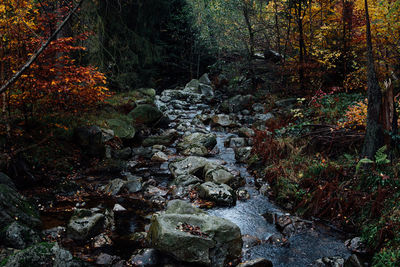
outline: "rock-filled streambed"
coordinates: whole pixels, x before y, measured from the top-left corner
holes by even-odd
[[[69,252],[57,247],[42,245],[48,256],[61,254],[68,260],[64,266],[78,266],[82,263],[72,260],[72,254],[88,263],[103,266],[194,266],[198,265],[219,266],[233,265],[250,266],[342,266],[351,253],[344,244],[344,235],[328,226],[317,222],[305,220],[285,212],[268,199],[268,186],[257,182],[248,172],[245,163],[252,154],[253,127],[263,127],[265,121],[275,117],[270,113],[265,113],[263,105],[255,103],[252,95],[239,95],[226,99],[214,91],[206,75],[199,80],[193,80],[183,88],[165,90],[155,98],[155,106],[146,107],[147,112],[155,112],[146,116],[150,124],[162,121],[162,127],[143,128],[141,144],[126,142],[118,148],[112,147],[112,133],[99,128],[81,129],[83,142],[87,137],[90,141],[85,143],[93,155],[103,150],[96,138],[107,139],[105,150],[106,159],[84,173],[72,175],[55,191],[42,192],[36,199],[41,208],[42,232],[45,241],[56,241]],[[5,267],[32,252],[23,251],[8,257]]]

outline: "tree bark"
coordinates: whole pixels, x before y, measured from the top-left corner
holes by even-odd
[[[365,8],[366,28],[367,48],[368,70],[367,74],[368,82],[368,98],[367,121],[366,133],[363,146],[362,155],[370,159],[373,159],[377,150],[383,146],[383,130],[382,125],[380,121],[382,100],[382,94],[378,82],[375,71],[373,53],[371,31],[368,7],[368,0],[365,0]]]

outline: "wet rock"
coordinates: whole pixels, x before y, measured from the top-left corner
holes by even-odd
[[[203,95],[199,93],[192,92],[188,90],[164,90],[161,95],[160,100],[164,102],[170,102],[172,99],[177,100],[184,100],[188,102],[193,104],[202,102],[204,95]]]
[[[263,184],[260,188],[259,190],[260,194],[264,196],[268,196],[269,194],[270,191],[271,193],[271,187],[267,184]]]
[[[115,204],[113,208],[113,212],[122,212],[127,211],[126,208],[125,208],[121,205],[117,203],[118,204]]]
[[[189,185],[203,182],[201,179],[195,176],[190,174],[185,174],[187,175],[181,175],[175,178],[171,184],[173,185],[182,186],[187,186]]]
[[[19,249],[23,249],[30,245],[40,242],[40,238],[38,233],[28,227],[17,222],[14,222],[1,231],[2,241],[4,244],[10,247]]]
[[[236,201],[236,197],[234,192],[232,188],[225,184],[216,184],[212,182],[208,182],[201,184],[199,187],[199,196],[204,199],[208,200],[213,201],[218,205],[225,206],[231,206],[235,205]]]
[[[175,129],[171,129],[164,132],[164,133],[158,136],[151,136],[147,138],[143,141],[143,146],[147,147],[148,146],[159,145],[163,145],[168,146],[172,144],[179,136],[179,134]]]
[[[141,249],[135,252],[135,254],[130,258],[129,262],[132,266],[145,267],[153,267],[160,266],[160,252],[154,249],[148,248],[146,249]]]
[[[148,237],[153,247],[174,256],[177,260],[192,263],[202,264],[208,266],[223,266],[233,259],[240,257],[242,245],[240,230],[236,225],[225,219],[204,214],[187,214],[163,213],[162,214],[153,216]],[[182,228],[184,223],[194,227],[198,227],[198,234],[194,234]]]
[[[210,99],[214,96],[214,92],[212,86],[210,85],[205,84],[201,83],[200,82],[199,87],[200,93],[206,97],[206,98]]]
[[[237,199],[240,200],[245,200],[250,199],[250,195],[248,191],[245,189],[238,189],[236,192]]]
[[[272,267],[273,265],[271,261],[264,258],[260,258],[253,260],[244,262],[239,264],[238,267]]]
[[[132,151],[130,147],[128,147],[118,150],[114,150],[113,153],[113,157],[117,159],[125,159],[125,160],[130,158],[132,154]]]
[[[269,237],[268,236],[267,242],[276,246],[286,247],[290,247],[290,243],[288,239],[284,237],[280,234],[274,234]]]
[[[103,157],[105,153],[105,147],[103,141],[103,134],[101,129],[97,126],[84,126],[75,129],[74,132],[75,139],[78,145],[79,145],[83,148],[84,152],[91,156]]]
[[[254,236],[252,236],[247,234],[242,236],[243,242],[243,247],[247,249],[250,248],[254,247],[261,244],[262,243],[260,239]]]
[[[1,263],[5,262],[4,267],[14,267],[37,266],[49,266],[76,267],[85,266],[79,261],[75,260],[70,252],[64,249],[59,247],[57,243],[40,243],[20,251],[12,255],[6,260]],[[25,264],[29,262],[29,265]]]
[[[275,105],[281,108],[288,109],[290,110],[297,102],[298,101],[297,98],[289,98],[285,99],[282,99],[275,102]]]
[[[234,137],[229,139],[229,147],[233,148],[237,148],[246,146],[246,139],[241,137]]]
[[[175,178],[182,175],[195,174],[200,171],[202,173],[206,164],[209,162],[206,158],[193,156],[189,156],[189,157],[183,159],[179,159],[169,164],[169,168],[172,174]]]
[[[198,82],[199,80],[199,83],[211,86],[212,84],[211,79],[210,81],[209,77],[207,73],[205,73],[199,78]]]
[[[109,182],[109,184],[105,186],[104,191],[106,193],[110,195],[114,196],[119,194],[123,188],[126,182],[124,180],[117,178],[119,179],[115,179]]]
[[[192,148],[196,147],[203,148],[203,147],[208,150],[210,150],[217,144],[216,135],[212,134],[197,133],[193,133],[193,134],[186,135],[180,143],[178,143],[177,148],[178,150],[183,151]]]
[[[129,176],[127,179],[129,180],[124,183],[124,188],[126,188],[129,193],[136,193],[142,190],[143,186],[142,185],[142,179],[141,177],[133,176]]]
[[[186,156],[205,156],[209,153],[207,148],[203,146],[202,146],[195,145],[191,146],[182,151],[181,154],[185,155]]]
[[[307,221],[306,221],[294,216],[284,215],[279,216],[277,215],[275,219],[275,224],[278,229],[286,236],[289,237],[303,230],[308,228],[307,225],[312,223]]]
[[[234,124],[229,115],[223,114],[217,114],[219,115],[215,115],[211,118],[213,126],[214,125],[218,125],[224,127],[228,127],[233,125]]]
[[[251,155],[252,147],[240,147],[236,149],[235,150],[235,158],[237,162],[245,163],[250,157]]]
[[[149,185],[148,185],[145,190],[144,193],[145,196],[149,197],[158,196],[162,197],[167,195],[168,192],[165,190],[159,188],[155,186]]]
[[[119,261],[120,259],[119,257],[110,255],[105,253],[101,253],[97,258],[96,261],[96,265],[103,266],[110,266],[115,263]]]
[[[73,239],[78,240],[85,240],[94,236],[100,233],[104,228],[105,220],[105,216],[99,213],[95,213],[89,210],[80,209],[75,211],[68,224],[67,229],[68,236]]]
[[[360,237],[355,237],[351,239],[345,241],[345,245],[351,252],[355,253],[359,253],[364,254],[368,252],[366,247],[364,243],[363,244]]]
[[[205,167],[205,173],[204,178],[205,176],[205,181],[209,182],[207,181],[213,182],[219,184],[229,184],[235,177],[234,175],[223,167],[221,166],[217,166],[217,167],[213,164],[207,164]]]
[[[343,258],[339,257],[323,257],[323,258],[316,260],[314,264],[311,266],[316,267],[343,267],[345,262]]]
[[[102,248],[107,246],[111,246],[113,243],[110,237],[103,233],[100,234],[93,238],[93,247],[96,248]]]
[[[153,161],[160,162],[164,162],[168,161],[168,156],[164,153],[160,151],[159,151],[155,153],[154,153],[151,159]]]
[[[163,115],[161,111],[156,107],[152,105],[148,104],[144,104],[138,106],[134,109],[128,114],[130,118],[132,118],[134,125],[139,125],[143,124],[150,125],[155,123],[159,120],[160,120]]]

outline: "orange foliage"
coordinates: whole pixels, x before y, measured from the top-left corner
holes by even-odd
[[[72,37],[63,37],[53,41],[50,45],[15,84],[8,93],[5,104],[23,111],[40,114],[59,110],[77,112],[109,97],[105,75],[92,66],[80,66],[72,56],[73,52],[85,50],[85,48],[76,44],[87,38],[87,33]],[[0,6],[0,26],[1,30],[0,43],[0,79],[2,83],[20,68],[51,34],[55,27],[70,10],[70,6],[54,7],[52,1],[41,1],[40,5],[35,0],[4,0]]]

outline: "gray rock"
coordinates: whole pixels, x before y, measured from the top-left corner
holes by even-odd
[[[356,254],[352,254],[345,262],[344,266],[347,267],[362,267],[366,266],[364,263],[363,259],[362,259]]]
[[[169,164],[169,168],[174,178],[181,176],[182,175],[194,174],[200,171],[203,172],[205,165],[209,162],[206,158],[193,156],[191,156],[186,158],[177,160]]]
[[[74,132],[75,139],[78,145],[80,145],[84,150],[84,152],[91,156],[103,157],[105,153],[105,147],[103,141],[103,134],[101,129],[97,126],[84,126],[75,129]]]
[[[237,162],[245,163],[250,157],[251,155],[252,147],[240,147],[236,149],[235,150],[235,158]]]
[[[199,87],[200,93],[206,97],[208,99],[212,98],[214,96],[214,92],[212,86],[210,85],[205,84],[201,83],[200,83]]]
[[[187,156],[207,156],[209,153],[208,149],[205,147],[201,145],[196,145],[196,144],[194,145],[189,147],[182,151],[181,154]]]
[[[129,178],[128,176],[128,181],[125,182],[124,187],[125,188],[126,188],[129,193],[134,193],[138,192],[142,190],[142,178],[135,176],[130,176]]]
[[[101,253],[97,258],[96,261],[96,265],[103,266],[110,266],[120,260],[120,258],[119,257],[110,255],[105,253]]]
[[[272,113],[266,113],[264,114],[257,114],[254,116],[255,120],[265,122],[275,117],[274,116]]]
[[[44,266],[67,267],[76,267],[85,266],[80,261],[75,260],[70,252],[64,249],[59,247],[57,243],[40,243],[23,250],[22,250],[10,256],[5,262],[4,267],[14,267],[37,266]]]
[[[242,242],[240,230],[237,226],[225,219],[208,215],[182,214],[172,214],[162,214],[157,216],[153,216],[148,237],[153,247],[171,255],[180,261],[201,264],[208,266],[223,266],[231,260],[238,258],[241,254]],[[184,230],[183,225],[186,224],[199,228],[199,235],[192,234]]]
[[[209,74],[205,73],[199,78],[199,83],[211,86],[212,84],[211,80],[210,80],[208,75]]]
[[[89,210],[80,209],[82,210],[75,210],[75,211],[68,224],[67,229],[68,236],[76,240],[85,240],[94,236],[98,235],[104,229],[105,219],[106,219],[104,215],[99,213],[95,213]]]
[[[38,233],[28,227],[17,222],[13,222],[12,224],[3,229],[1,234],[4,244],[10,247],[19,249],[23,249],[30,245],[40,242],[40,238]]]
[[[188,83],[187,83],[184,89],[184,91],[190,92],[193,93],[200,93],[199,88],[199,80],[195,79],[193,79]]]
[[[164,153],[160,151],[159,151],[155,153],[154,153],[151,159],[153,161],[160,162],[164,162],[168,161],[168,156]]]
[[[320,259],[316,260],[312,266],[315,267],[343,267],[345,262],[343,258],[334,256],[336,257],[324,257]]]
[[[177,149],[181,151],[185,151],[186,153],[190,152],[192,148],[198,148],[198,150],[193,151],[197,153],[204,151],[206,150],[204,149],[210,150],[217,144],[216,137],[216,135],[212,134],[196,133],[195,133],[184,136],[183,140],[177,145]]]
[[[229,147],[233,148],[237,148],[246,146],[246,142],[247,143],[245,138],[239,137],[234,137],[229,139]]]
[[[221,126],[226,127],[232,126],[234,124],[229,115],[223,114],[217,114],[219,115],[214,115],[211,119],[213,124]]]
[[[253,260],[242,263],[241,263],[236,267],[272,267],[273,265],[271,261],[264,258],[259,258],[254,260]]]
[[[201,209],[194,206],[189,202],[188,202],[181,200],[172,200],[168,202],[167,208],[165,212],[167,214],[192,214],[196,215],[207,214],[206,212]]]
[[[101,128],[102,134],[102,142],[107,142],[113,139],[115,135],[113,130],[111,129],[107,129]]]
[[[114,196],[119,194],[123,188],[126,182],[124,180],[117,178],[119,179],[115,179],[109,182],[110,183],[106,185],[104,189],[104,192],[110,195]]]
[[[195,176],[190,174],[185,174],[187,175],[181,175],[175,178],[171,184],[172,185],[183,186],[187,186],[189,185],[203,182],[201,179]]]
[[[347,247],[351,252],[358,253],[367,253],[367,249],[365,244],[362,242],[360,237],[355,237],[353,238],[345,241],[346,248]]]
[[[235,177],[234,175],[223,167],[221,166],[217,166],[213,164],[207,164],[205,167],[205,173],[204,178],[205,176],[205,181],[210,181],[219,184],[229,184]]]
[[[275,102],[275,105],[281,108],[287,109],[291,109],[293,106],[294,105],[298,102],[297,98],[289,98],[285,99],[279,100]]]
[[[179,134],[175,129],[171,129],[158,136],[151,136],[143,140],[143,146],[147,147],[148,146],[159,145],[163,145],[168,146],[172,144],[179,136]]]
[[[214,201],[217,205],[226,206],[231,206],[235,205],[236,201],[236,197],[234,192],[232,188],[225,184],[216,184],[212,182],[207,182],[200,185],[198,190],[199,194],[200,197],[207,200]]]

